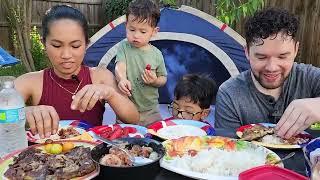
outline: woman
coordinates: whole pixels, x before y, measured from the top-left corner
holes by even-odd
[[[117,87],[116,82],[112,73],[106,69],[92,68],[87,67],[82,64],[86,48],[89,42],[87,21],[81,12],[71,7],[64,5],[58,5],[50,9],[46,14],[42,22],[43,34],[43,41],[47,55],[53,67],[41,71],[24,74],[15,80],[15,87],[22,95],[25,101],[31,98],[32,106],[26,107],[26,118],[33,134],[39,133],[41,138],[48,137],[52,134],[56,134],[58,127],[58,123],[60,119],[68,119],[85,120],[94,125],[101,125],[104,109],[104,102],[106,102],[113,108],[119,119],[127,123],[135,123],[139,121],[139,115],[137,110],[134,105],[126,96],[121,94]]]

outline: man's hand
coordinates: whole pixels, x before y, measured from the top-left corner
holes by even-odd
[[[307,98],[305,99],[298,99],[291,102],[285,111],[279,122],[277,123],[276,127],[276,131],[278,136],[283,137],[287,139],[302,132],[316,122],[320,121],[320,98]]]
[[[59,121],[60,119],[54,107],[50,106],[43,105],[39,105],[37,106],[28,106],[24,109],[26,109],[26,120],[30,127],[32,134],[36,134],[38,133],[41,139],[42,138],[48,137],[52,134],[54,134],[57,132],[58,128]]]
[[[125,79],[121,79],[118,84],[118,88],[121,89],[119,90],[128,96],[129,96],[133,95],[131,93],[132,90],[131,83],[129,80]]]
[[[105,100],[107,101],[114,95],[115,91],[113,88],[108,86],[104,84],[91,84],[85,86],[75,95],[73,100],[71,104],[71,109],[76,110],[80,110],[78,111],[83,112],[87,110],[91,110],[99,100]]]
[[[155,83],[156,85],[157,77],[156,73],[151,70],[145,69],[144,70],[144,71],[141,76],[145,84],[149,85],[154,86]]]

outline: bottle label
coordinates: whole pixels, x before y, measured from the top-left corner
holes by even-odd
[[[25,119],[25,115],[24,108],[18,108],[16,109],[12,109],[4,110],[0,109],[0,123],[15,123],[21,120],[24,120]]]

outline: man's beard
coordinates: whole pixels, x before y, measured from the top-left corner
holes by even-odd
[[[269,90],[276,89],[280,87],[282,87],[282,86],[287,78],[288,76],[284,78],[285,77],[281,75],[281,79],[277,81],[277,83],[276,84],[272,83],[265,83],[262,78],[263,76],[264,75],[259,76],[252,72],[253,75],[257,82],[264,88]]]

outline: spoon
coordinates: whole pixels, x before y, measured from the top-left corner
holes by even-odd
[[[292,152],[288,154],[284,157],[279,160],[278,160],[273,163],[274,165],[279,164],[279,163],[284,161],[294,156],[295,154],[295,152]]]
[[[112,141],[107,139],[100,136],[95,133],[92,133],[94,139],[100,140],[101,141],[111,146],[115,147],[120,150],[124,152],[129,158],[129,159],[133,164],[134,165],[140,165],[149,163],[153,161],[154,160],[148,159],[150,158],[140,157],[141,156],[136,157],[136,156],[134,157],[125,149],[121,147],[117,144]]]

